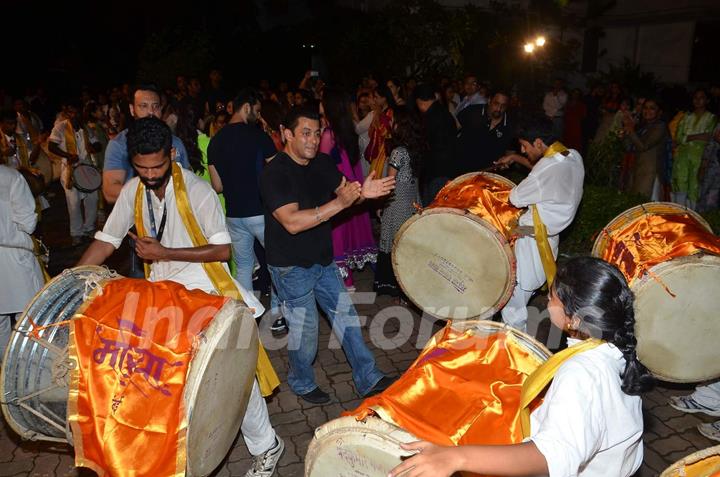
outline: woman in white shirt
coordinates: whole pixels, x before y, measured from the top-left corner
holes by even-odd
[[[531,415],[530,437],[523,443],[503,446],[472,446],[444,447],[425,442],[416,442],[402,445],[404,449],[418,452],[393,470],[389,477],[429,477],[448,476],[459,470],[493,475],[524,476],[548,475],[554,477],[631,476],[642,463],[642,438],[643,424],[640,394],[650,389],[655,382],[644,366],[638,362],[635,349],[633,296],[623,275],[613,266],[596,258],[578,257],[560,266],[551,291],[548,307],[552,324],[571,333],[568,342],[571,347],[590,337],[602,338],[605,342],[599,346],[574,355],[561,364],[550,385],[542,403]]]

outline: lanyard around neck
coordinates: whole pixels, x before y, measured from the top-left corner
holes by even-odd
[[[152,237],[159,241],[161,241],[166,223],[167,213],[167,207],[166,204],[163,208],[163,212],[160,224],[159,229],[156,229],[156,224],[151,195],[151,190],[147,188],[145,189],[150,223],[150,233]]]

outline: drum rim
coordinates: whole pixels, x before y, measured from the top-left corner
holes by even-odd
[[[720,256],[709,254],[695,254],[687,256],[681,257],[657,264],[650,268],[650,272],[659,277],[668,271],[683,265],[693,264],[714,263],[720,266]],[[707,374],[697,379],[682,379],[665,374],[661,371],[653,371],[648,368],[652,375],[664,381],[674,383],[689,383],[715,379],[720,377],[720,372],[713,374]],[[640,278],[634,282],[630,288],[636,297],[642,292],[644,288],[656,283],[651,276],[646,276]],[[636,320],[642,320],[641,315],[636,311]]]
[[[73,182],[73,187],[77,189],[78,191],[86,193],[90,193],[94,192],[98,190],[102,187],[102,174],[99,168],[93,164],[85,163],[79,163],[74,167],[72,172]],[[92,189],[87,188],[79,186],[76,183],[75,176],[75,172],[81,167],[88,167],[93,169],[97,172],[100,177],[100,184],[96,188]]]
[[[638,215],[632,220],[635,220],[642,215],[672,215],[672,211],[664,213],[656,209],[666,210],[667,208],[674,209],[679,213],[689,215],[704,227],[708,232],[713,233],[712,229],[708,222],[699,214],[695,211],[685,206],[670,202],[648,202],[633,207],[626,210],[617,215],[600,230],[593,244],[591,255],[595,257],[601,257],[605,249],[607,241],[607,236],[613,232],[619,223],[633,214]]]
[[[225,334],[232,327],[234,320],[242,320],[249,308],[236,300],[231,299],[217,312],[203,334],[206,339],[210,333],[214,336],[207,340],[204,346],[199,346],[190,361],[186,377],[182,404],[185,408],[187,422],[186,443],[186,468],[189,475],[193,475],[191,464],[194,460],[189,451],[191,435],[196,427],[192,424],[198,422],[193,419],[193,411],[197,396],[204,382],[204,375],[214,355],[217,343],[222,340]],[[250,339],[259,345],[259,335],[256,326],[252,326],[254,336]],[[232,441],[238,434],[242,421],[242,417],[237,423],[237,427],[232,434]],[[229,319],[220,321],[216,318],[222,313],[230,313]],[[223,458],[230,449],[224,449]],[[256,357],[253,361],[257,361],[257,353],[258,349],[256,345]],[[254,380],[255,369],[253,367],[252,374]],[[193,408],[188,407],[192,402]],[[209,345],[213,340],[213,346]],[[219,461],[214,467],[218,467]],[[247,408],[247,402],[244,407]]]
[[[512,295],[516,279],[516,260],[513,249],[508,241],[495,227],[476,215],[464,210],[447,207],[436,207],[438,208],[427,209],[412,216],[399,228],[393,240],[391,259],[393,270],[399,286],[412,302],[425,313],[436,318],[446,320],[452,320],[451,318],[426,311],[407,291],[405,283],[399,272],[396,257],[396,252],[399,240],[411,226],[425,216],[448,213],[469,219],[488,231],[498,242],[507,261],[508,278],[503,292],[497,302],[482,313],[465,318],[465,320],[481,319],[491,316],[503,308]]]
[[[663,471],[660,477],[677,477],[685,474],[678,474],[673,472],[682,470],[685,465],[698,463],[701,460],[714,455],[716,456],[720,456],[720,444],[699,450],[688,455],[675,462]]]
[[[529,334],[512,327],[506,324],[482,319],[470,319],[472,320],[452,321],[450,325],[453,330],[459,332],[476,330],[483,327],[490,332],[486,334],[492,334],[504,332],[526,348],[537,358],[542,361],[547,361],[553,354],[544,344]]]
[[[316,428],[305,455],[305,475],[308,476],[317,462],[320,451],[326,443],[331,442],[340,434],[352,430],[358,431],[358,435],[364,438],[370,436],[384,439],[398,448],[401,454],[399,457],[413,454],[400,448],[400,444],[404,442],[412,442],[419,439],[404,429],[377,416],[369,416],[361,421],[352,416],[342,416],[327,422]],[[377,450],[388,451],[378,445]],[[371,438],[365,441],[369,443],[374,442]]]
[[[6,393],[12,391],[5,388],[5,382],[6,364],[11,361],[7,358],[15,348],[12,344],[16,336],[20,332],[16,331],[24,324],[29,324],[29,320],[27,320],[27,313],[47,290],[54,286],[64,277],[66,273],[93,273],[102,274],[113,273],[106,267],[91,265],[86,265],[67,269],[47,282],[33,297],[28,303],[25,308],[16,321],[16,325],[10,335],[10,339],[6,348],[1,367],[0,368],[0,396],[6,396]],[[3,399],[0,403],[0,409],[6,421],[13,431],[19,436],[26,436],[30,433],[33,433],[33,440],[46,440],[56,442],[58,438],[47,436],[25,426],[14,418],[9,408],[10,404]],[[69,443],[72,440],[67,439]],[[13,389],[13,393],[17,392]]]
[[[511,180],[501,175],[489,172],[483,171],[476,171],[463,174],[455,178],[447,183],[443,188],[457,185],[467,180],[477,176],[482,175],[495,180],[509,186],[511,188],[518,186]],[[441,190],[438,194],[443,190]]]

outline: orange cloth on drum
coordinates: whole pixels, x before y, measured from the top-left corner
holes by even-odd
[[[75,441],[75,465],[91,468],[101,476],[161,477],[186,475],[186,435],[188,424],[183,394],[188,368],[196,347],[197,338],[228,299],[196,290],[188,290],[182,285],[170,281],[152,282],[135,279],[121,279],[108,282],[75,313],[70,325],[69,356],[75,364],[70,385],[68,404],[68,418]]]
[[[514,336],[501,332],[487,336],[475,334],[472,330],[461,332],[448,326],[434,336],[412,365],[397,381],[381,394],[368,398],[354,411],[347,413],[361,420],[374,413],[420,438],[442,445],[478,444],[495,445],[518,443],[523,439],[520,417],[521,391],[526,378],[541,365],[541,361],[520,344]]]
[[[514,207],[509,200],[509,196],[512,189],[510,185],[500,182],[482,174],[478,174],[457,184],[449,183],[439,192],[427,209],[446,207],[466,210],[490,223],[510,241],[510,230],[516,226],[522,210]]]
[[[630,284],[655,265],[677,257],[687,256],[703,252],[720,256],[720,238],[707,230],[691,216],[684,214],[658,215],[646,214],[617,230],[602,230],[608,237],[607,244],[602,252],[602,259],[617,266],[626,277]]]

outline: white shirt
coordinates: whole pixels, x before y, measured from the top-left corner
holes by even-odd
[[[615,346],[608,343],[574,356],[561,365],[553,379],[542,403],[531,415],[531,439],[547,461],[550,477],[629,477],[640,467],[643,457],[642,435],[643,431],[642,405],[640,397],[627,395],[621,389],[621,376],[626,362],[621,353]]]
[[[69,153],[65,133],[69,120],[60,116],[56,121],[48,139],[50,141],[57,144],[61,150]],[[84,132],[83,128],[77,128],[74,132],[79,162],[86,163],[91,163],[86,147]],[[72,167],[68,162],[66,158],[62,158],[61,167],[61,181],[65,178],[70,176],[67,171],[67,168]],[[62,184],[66,189],[70,188],[71,184],[66,184]]]
[[[564,108],[567,102],[567,93],[561,90],[557,94],[551,91],[546,94],[543,101],[543,108],[547,116],[551,118],[562,116],[564,112]]]
[[[560,233],[573,221],[582,197],[583,190],[584,170],[582,158],[578,152],[571,149],[568,156],[559,153],[540,159],[526,178],[511,191],[509,199],[514,206],[521,208],[536,204],[541,218],[547,229],[550,245],[556,258]],[[517,263],[517,281],[523,290],[532,291],[540,287],[545,281],[545,277],[534,237],[520,237],[515,244],[515,252]],[[534,224],[532,211],[529,209],[520,216],[519,225],[530,226]]]
[[[4,165],[0,165],[0,271],[0,314],[12,314],[22,312],[28,303],[42,287],[44,282],[42,272],[33,251],[33,243],[30,235],[34,232],[37,222],[37,215],[35,211],[35,201],[25,179],[19,172]]]
[[[219,200],[209,183],[203,180],[190,171],[183,169],[182,173],[193,214],[209,244],[214,245],[230,244],[231,240]],[[95,238],[112,244],[117,250],[128,231],[135,223],[134,209],[135,205],[135,197],[140,178],[135,177],[124,185],[116,203],[102,231],[96,233]],[[152,191],[151,196],[156,226],[160,227],[163,210],[167,208],[166,224],[160,243],[169,248],[190,248],[194,246],[177,208],[172,179],[165,189],[165,199],[161,201]],[[181,261],[157,261],[152,264],[149,280],[153,281],[170,280],[182,284],[189,289],[200,289],[208,293],[217,293],[201,263],[196,263]],[[247,305],[255,310],[255,317],[262,315],[264,308],[256,297],[244,289],[235,281],[236,285]],[[143,196],[143,222],[146,232],[151,230],[147,201]],[[230,273],[225,263],[221,265]]]

